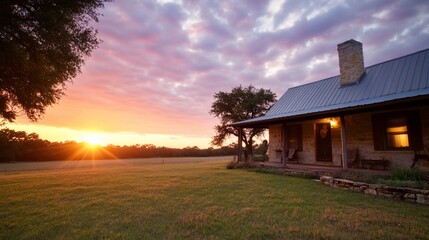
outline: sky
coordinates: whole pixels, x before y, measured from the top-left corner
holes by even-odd
[[[265,1],[261,0],[200,1],[194,0],[161,1],[118,0],[106,3],[100,11],[103,15],[94,26],[98,29],[98,37],[103,41],[85,61],[82,71],[67,87],[65,96],[55,105],[49,107],[42,119],[35,123],[22,116],[8,128],[38,133],[41,138],[53,141],[90,141],[104,145],[109,144],[122,145],[145,144],[182,148],[188,146],[209,147],[211,139],[215,134],[214,127],[220,121],[209,114],[214,94],[220,91],[229,91],[234,87],[252,85],[258,88],[271,89],[279,98],[288,88],[334,76],[339,75],[337,45],[352,38],[363,43],[365,67],[429,48],[429,1],[425,0],[361,0],[357,1],[323,0],[306,1],[302,0]]]

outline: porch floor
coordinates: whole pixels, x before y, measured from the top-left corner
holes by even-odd
[[[294,163],[288,163],[284,164],[279,162],[257,162],[258,165],[268,167],[278,168],[282,169],[286,172],[295,173],[307,173],[319,175],[319,176],[324,175],[329,175],[331,176],[342,171],[342,167],[338,166],[330,166],[314,165]],[[367,169],[357,168],[349,168],[349,170],[365,173],[372,175],[389,176],[391,173],[387,170]]]

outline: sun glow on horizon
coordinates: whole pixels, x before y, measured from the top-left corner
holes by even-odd
[[[103,138],[98,135],[94,133],[88,133],[88,134],[83,136],[82,139],[82,141],[88,143],[90,145],[95,146],[100,145],[104,145],[107,143],[104,143]]]
[[[113,132],[90,130],[78,130],[62,127],[47,126],[42,124],[22,123],[14,123],[12,124],[7,124],[6,127],[19,131],[25,131],[28,133],[35,132],[39,135],[41,139],[47,140],[53,142],[63,142],[68,141],[85,142],[89,145],[97,146],[117,145],[154,144],[155,146],[159,146],[179,148],[183,148],[189,146],[197,146],[200,148],[205,148],[210,147],[211,137],[204,137],[180,135],[158,134],[145,134],[133,132]]]

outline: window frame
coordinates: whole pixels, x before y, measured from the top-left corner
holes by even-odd
[[[296,140],[296,144],[297,146],[296,151],[303,151],[303,142],[302,129],[302,125],[300,124],[287,124],[284,130],[285,132],[285,138],[286,144],[288,148],[291,148],[290,144],[291,140],[292,139]],[[294,136],[292,136],[292,133],[295,132]]]
[[[409,125],[410,125],[408,117],[403,115],[404,114],[390,114],[392,115],[387,115],[384,119],[384,132],[385,144],[385,148],[388,150],[409,150],[411,149],[410,138],[410,129]],[[390,136],[394,136],[398,135],[406,133],[407,136],[408,146],[402,147],[398,147],[392,146],[389,140]],[[393,127],[389,124],[389,121],[396,120],[396,119],[400,119],[404,121],[405,123],[406,131],[404,132],[396,131],[398,132],[389,132],[389,128]]]
[[[415,151],[423,149],[423,140],[421,132],[420,116],[418,111],[406,111],[402,112],[398,112],[372,114],[373,132],[374,150],[389,151],[404,151],[415,150]],[[395,147],[389,146],[388,139],[389,135],[388,130],[388,121],[396,118],[401,118],[405,119],[407,129],[408,141],[408,147]]]

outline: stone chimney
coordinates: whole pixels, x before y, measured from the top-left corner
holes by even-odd
[[[363,54],[363,50],[362,43],[361,43],[352,39],[345,42],[338,44],[337,47],[339,59],[340,77],[340,86],[344,86],[348,85],[357,84],[359,80],[364,73],[365,72]]]

